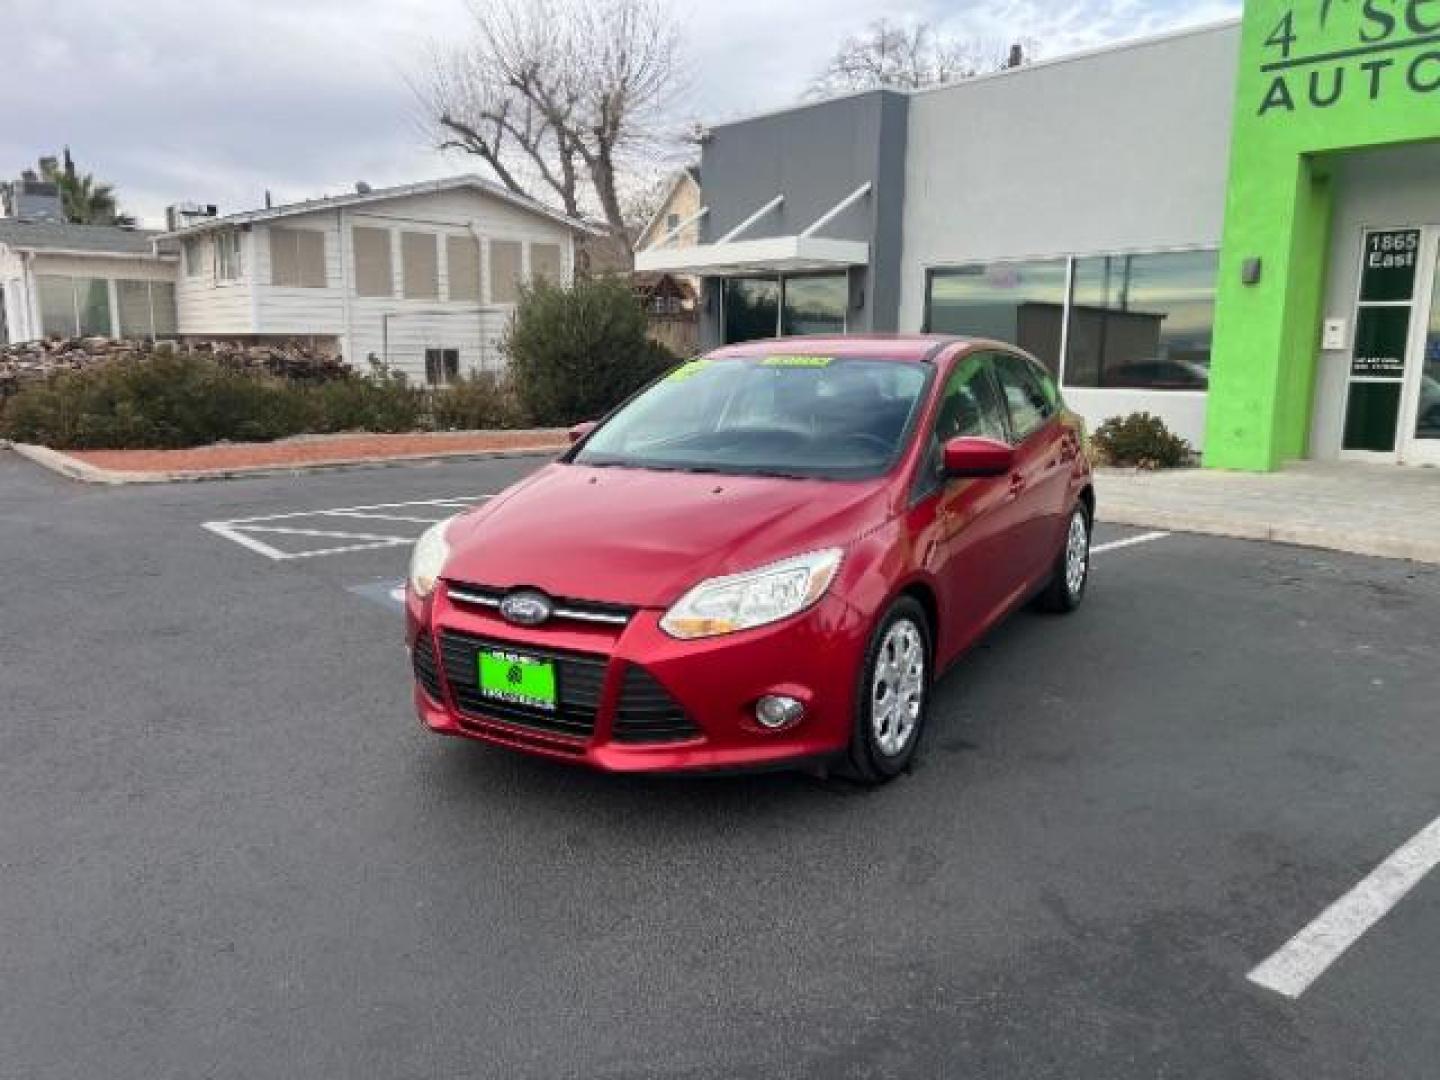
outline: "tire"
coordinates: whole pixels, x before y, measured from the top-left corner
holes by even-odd
[[[851,743],[841,770],[848,778],[872,787],[887,783],[912,766],[922,737],[930,701],[933,658],[931,630],[924,610],[916,600],[904,595],[892,603],[875,627],[868,644],[858,683]],[[877,706],[882,708],[888,698],[893,707],[877,715]],[[892,675],[904,679],[898,691]]]
[[[1037,598],[1037,605],[1042,611],[1061,614],[1073,612],[1083,601],[1089,580],[1091,559],[1090,550],[1093,527],[1089,511],[1083,502],[1078,502],[1072,510],[1063,543],[1056,557],[1047,586]]]

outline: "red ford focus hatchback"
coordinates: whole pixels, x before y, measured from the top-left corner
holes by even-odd
[[[723,349],[675,369],[594,427],[583,426],[568,453],[480,507],[431,529],[415,547],[407,593],[407,619],[420,717],[432,730],[612,770],[657,771],[745,768],[785,763],[834,765],[864,782],[881,783],[907,768],[921,741],[933,678],[1009,612],[1033,598],[1049,611],[1072,611],[1085,595],[1095,503],[1079,419],[1065,409],[1051,376],[1029,356],[999,343],[926,337],[846,337],[774,340]]]

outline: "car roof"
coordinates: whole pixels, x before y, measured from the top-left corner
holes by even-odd
[[[978,339],[932,334],[852,334],[803,336],[759,340],[723,347],[709,354],[710,359],[740,359],[777,356],[822,356],[913,362],[931,362],[953,347],[978,344]]]

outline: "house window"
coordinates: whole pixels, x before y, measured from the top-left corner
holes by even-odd
[[[402,295],[407,299],[437,300],[439,296],[438,235],[431,233],[403,232],[401,236],[402,260]]]
[[[426,348],[425,355],[426,383],[431,386],[449,386],[459,379],[459,350],[454,348]]]
[[[1067,258],[1026,262],[1003,262],[962,266],[933,271],[929,283],[927,328],[930,332],[988,338],[1017,345],[1040,359],[1052,373],[1058,372],[1065,310],[1068,262]]]
[[[235,281],[240,279],[243,271],[240,233],[235,230],[225,230],[216,235],[214,241],[214,257],[215,277],[217,281]]]
[[[196,237],[184,241],[182,247],[186,277],[197,277],[202,276],[204,269],[204,239]]]
[[[453,301],[465,301],[479,303],[481,299],[480,246],[474,236],[450,235],[446,239],[446,254],[448,277],[448,300]]]
[[[1075,260],[1065,375],[1066,385],[1078,387],[1118,387],[1163,390],[1207,390],[1219,259],[1213,250],[1154,254],[1101,256]]]
[[[120,337],[128,339],[150,339],[173,336],[176,332],[176,314],[174,285],[166,282],[120,280],[116,282],[117,306]]]
[[[36,279],[41,311],[42,332],[46,336],[72,337],[77,336],[93,336],[108,337],[113,334],[108,279],[41,275]]]
[[[316,230],[279,227],[272,226],[269,231],[271,259],[271,284],[278,287],[325,288],[328,284],[325,260],[325,233]]]
[[[40,310],[42,334],[46,337],[74,337],[78,331],[74,286],[71,278],[46,275],[37,276],[37,291]]]
[[[521,244],[516,241],[495,240],[490,243],[492,302],[498,304],[514,304],[518,298],[518,285],[521,273]]]
[[[667,235],[674,233],[679,227],[681,218],[678,213],[668,213],[665,219],[664,234]]]
[[[557,284],[561,277],[562,252],[559,244],[537,243],[531,246],[531,276],[533,280],[542,280]]]
[[[352,231],[352,244],[355,269],[355,290],[357,295],[363,297],[391,297],[394,293],[390,230],[356,226]]]

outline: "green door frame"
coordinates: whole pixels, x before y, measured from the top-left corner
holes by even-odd
[[[1267,471],[1304,454],[1309,434],[1333,205],[1331,161],[1339,154],[1383,146],[1440,139],[1440,0],[1246,0],[1218,291],[1205,457],[1207,467]]]

